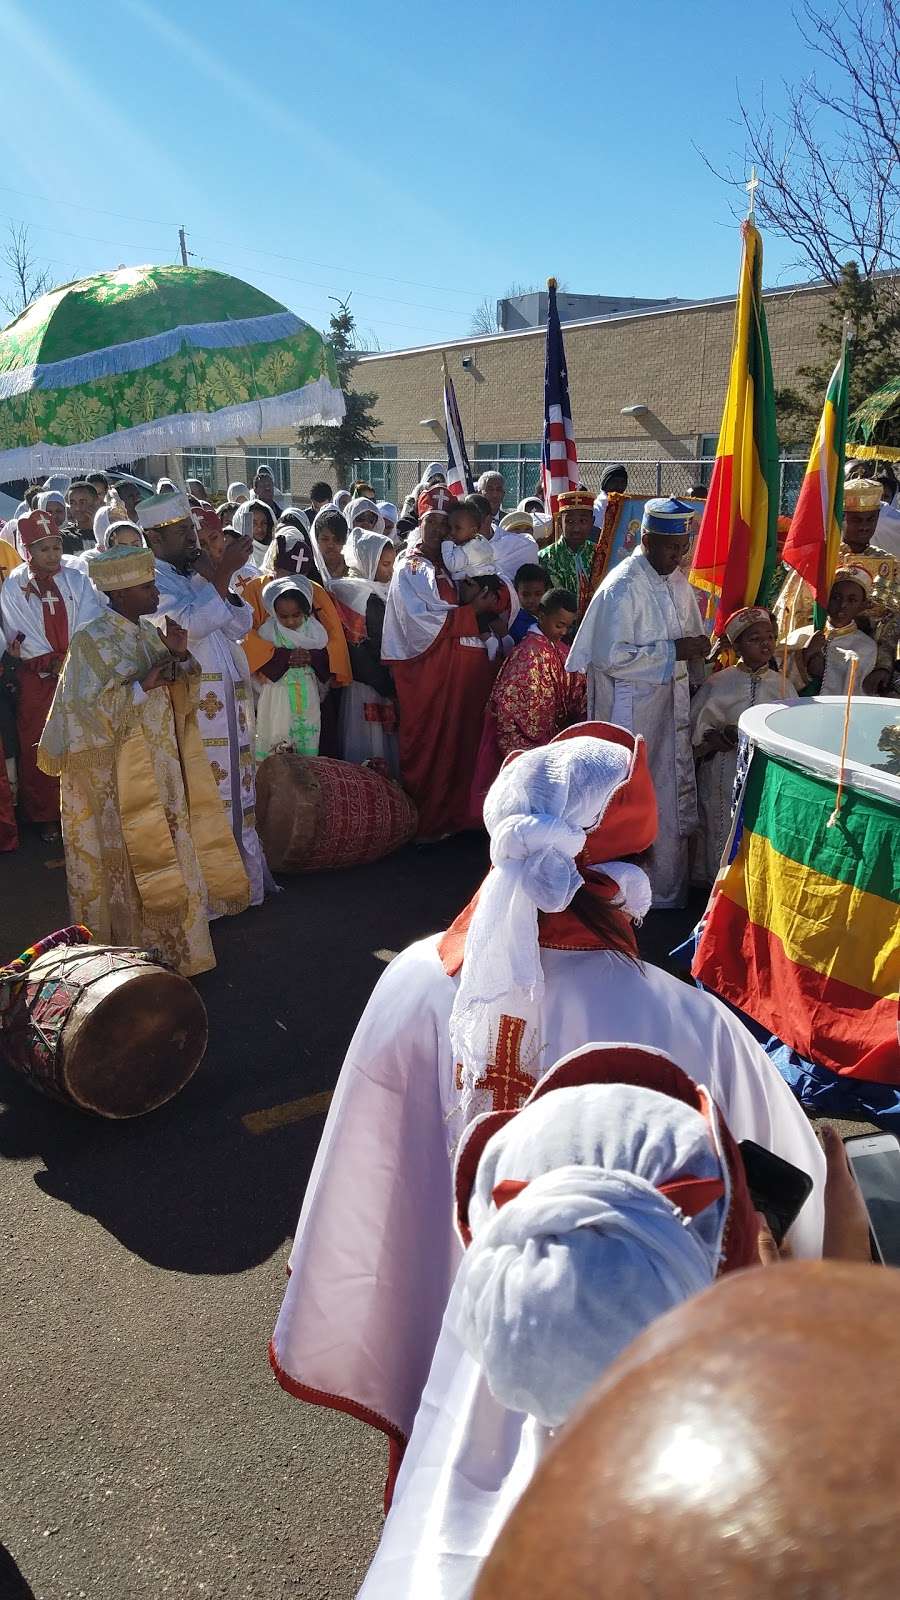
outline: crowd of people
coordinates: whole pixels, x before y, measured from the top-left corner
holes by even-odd
[[[202,482],[161,479],[153,496],[124,476],[112,488],[100,472],[61,488],[53,480],[29,490],[0,547],[4,657],[0,718],[6,771],[4,825],[7,845],[14,837],[10,810],[17,791],[21,815],[53,839],[59,820],[58,783],[38,753],[41,736],[71,640],[108,602],[99,555],[149,548],[159,600],[149,614],[186,630],[190,655],[200,668],[199,721],[212,769],[249,879],[251,904],[260,903],[268,878],[253,823],[255,764],[276,749],[370,763],[402,783],[418,807],[420,840],[431,841],[480,823],[486,791],[511,750],[537,747],[589,714],[644,734],[667,826],[654,848],[649,868],[655,907],[683,906],[689,882],[711,882],[725,840],[739,713],[757,702],[844,691],[854,657],[860,692],[894,694],[900,630],[900,522],[892,474],[870,479],[861,463],[848,464],[844,541],[824,627],[813,626],[812,594],[795,574],[778,569],[771,607],[749,608],[731,618],[712,653],[702,612],[707,599],[691,587],[688,575],[702,489],[695,485],[688,500],[647,500],[638,545],[608,573],[598,570],[598,544],[611,500],[627,491],[626,467],[612,463],[596,497],[581,489],[562,495],[552,518],[537,496],[504,513],[502,475],[487,471],[469,496],[451,497],[443,465],[435,461],[399,511],[361,480],[340,491],[325,481],[311,485],[307,510],[289,504],[263,465],[250,486],[235,482],[216,508]]]
[[[900,588],[897,483],[849,463],[841,556],[821,628],[807,590],[782,570],[767,601],[735,612],[712,647],[705,600],[689,583],[699,497],[647,499],[636,547],[608,572],[598,570],[603,531],[628,483],[622,463],[606,469],[599,496],[573,489],[550,516],[537,496],[504,513],[501,474],[454,498],[436,461],[401,508],[378,499],[371,484],[312,484],[308,509],[288,504],[266,466],[216,507],[202,482],[87,479],[33,486],[0,540],[0,611],[5,649],[0,697],[0,847],[14,849],[18,819],[64,843],[71,914],[101,942],[153,948],[188,977],[215,964],[209,923],[259,904],[274,887],[255,825],[256,766],[277,751],[370,765],[413,797],[423,845],[471,827],[487,832],[492,870],[450,928],[403,951],[378,982],[348,1050],[304,1200],[270,1358],[281,1384],[302,1400],[338,1407],[382,1430],[390,1442],[387,1519],[362,1600],[587,1595],[597,1553],[587,1486],[611,1497],[611,1450],[625,1414],[637,1442],[603,1514],[613,1593],[629,1594],[628,1563],[646,1546],[650,1591],[677,1599],[743,1528],[761,1577],[740,1591],[756,1598],[778,1591],[771,1552],[757,1538],[749,1487],[740,1514],[705,1519],[696,1571],[688,1538],[678,1541],[681,1588],[668,1582],[664,1539],[687,1468],[671,1463],[657,1492],[664,1520],[650,1523],[641,1491],[685,1416],[684,1370],[699,1317],[726,1343],[743,1316],[767,1338],[769,1293],[727,1281],[738,1268],[786,1275],[775,1293],[790,1315],[792,1286],[818,1270],[812,1292],[873,1292],[862,1265],[789,1269],[751,1194],[738,1144],[749,1139],[801,1170],[810,1186],[784,1243],[799,1258],[868,1261],[868,1225],[837,1134],[826,1129],[823,1148],[790,1090],[737,1015],[720,1001],[640,959],[635,931],[650,909],[683,905],[690,881],[712,881],[729,831],[740,716],[749,706],[823,692],[897,695]],[[657,1409],[632,1376],[659,1349]],[[695,1430],[721,1455],[714,1394]],[[574,1429],[554,1440],[600,1380],[600,1389]]]

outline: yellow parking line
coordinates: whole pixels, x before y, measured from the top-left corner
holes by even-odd
[[[332,1098],[333,1091],[325,1091],[291,1101],[285,1102],[267,1109],[249,1113],[242,1117],[243,1126],[252,1134],[260,1135],[317,1115],[324,1115],[327,1111]]]

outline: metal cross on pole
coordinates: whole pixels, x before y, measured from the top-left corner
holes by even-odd
[[[757,177],[755,165],[751,167],[751,176],[749,181],[745,186],[749,196],[748,203],[748,217],[753,218],[755,211],[755,206],[756,192],[760,185],[761,180]]]

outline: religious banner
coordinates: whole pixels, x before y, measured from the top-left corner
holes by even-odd
[[[641,524],[645,505],[653,496],[611,492],[608,497],[602,528],[594,549],[588,588],[588,598],[592,597],[602,581],[619,563],[634,552],[641,540]],[[685,504],[696,507],[696,530],[703,514],[704,500],[679,495]]]

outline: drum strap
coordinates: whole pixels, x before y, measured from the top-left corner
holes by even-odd
[[[194,846],[211,903],[223,914],[234,914],[248,908],[250,895],[250,887],[237,844],[228,822],[197,724],[190,682],[180,679],[169,686],[182,762]]]

